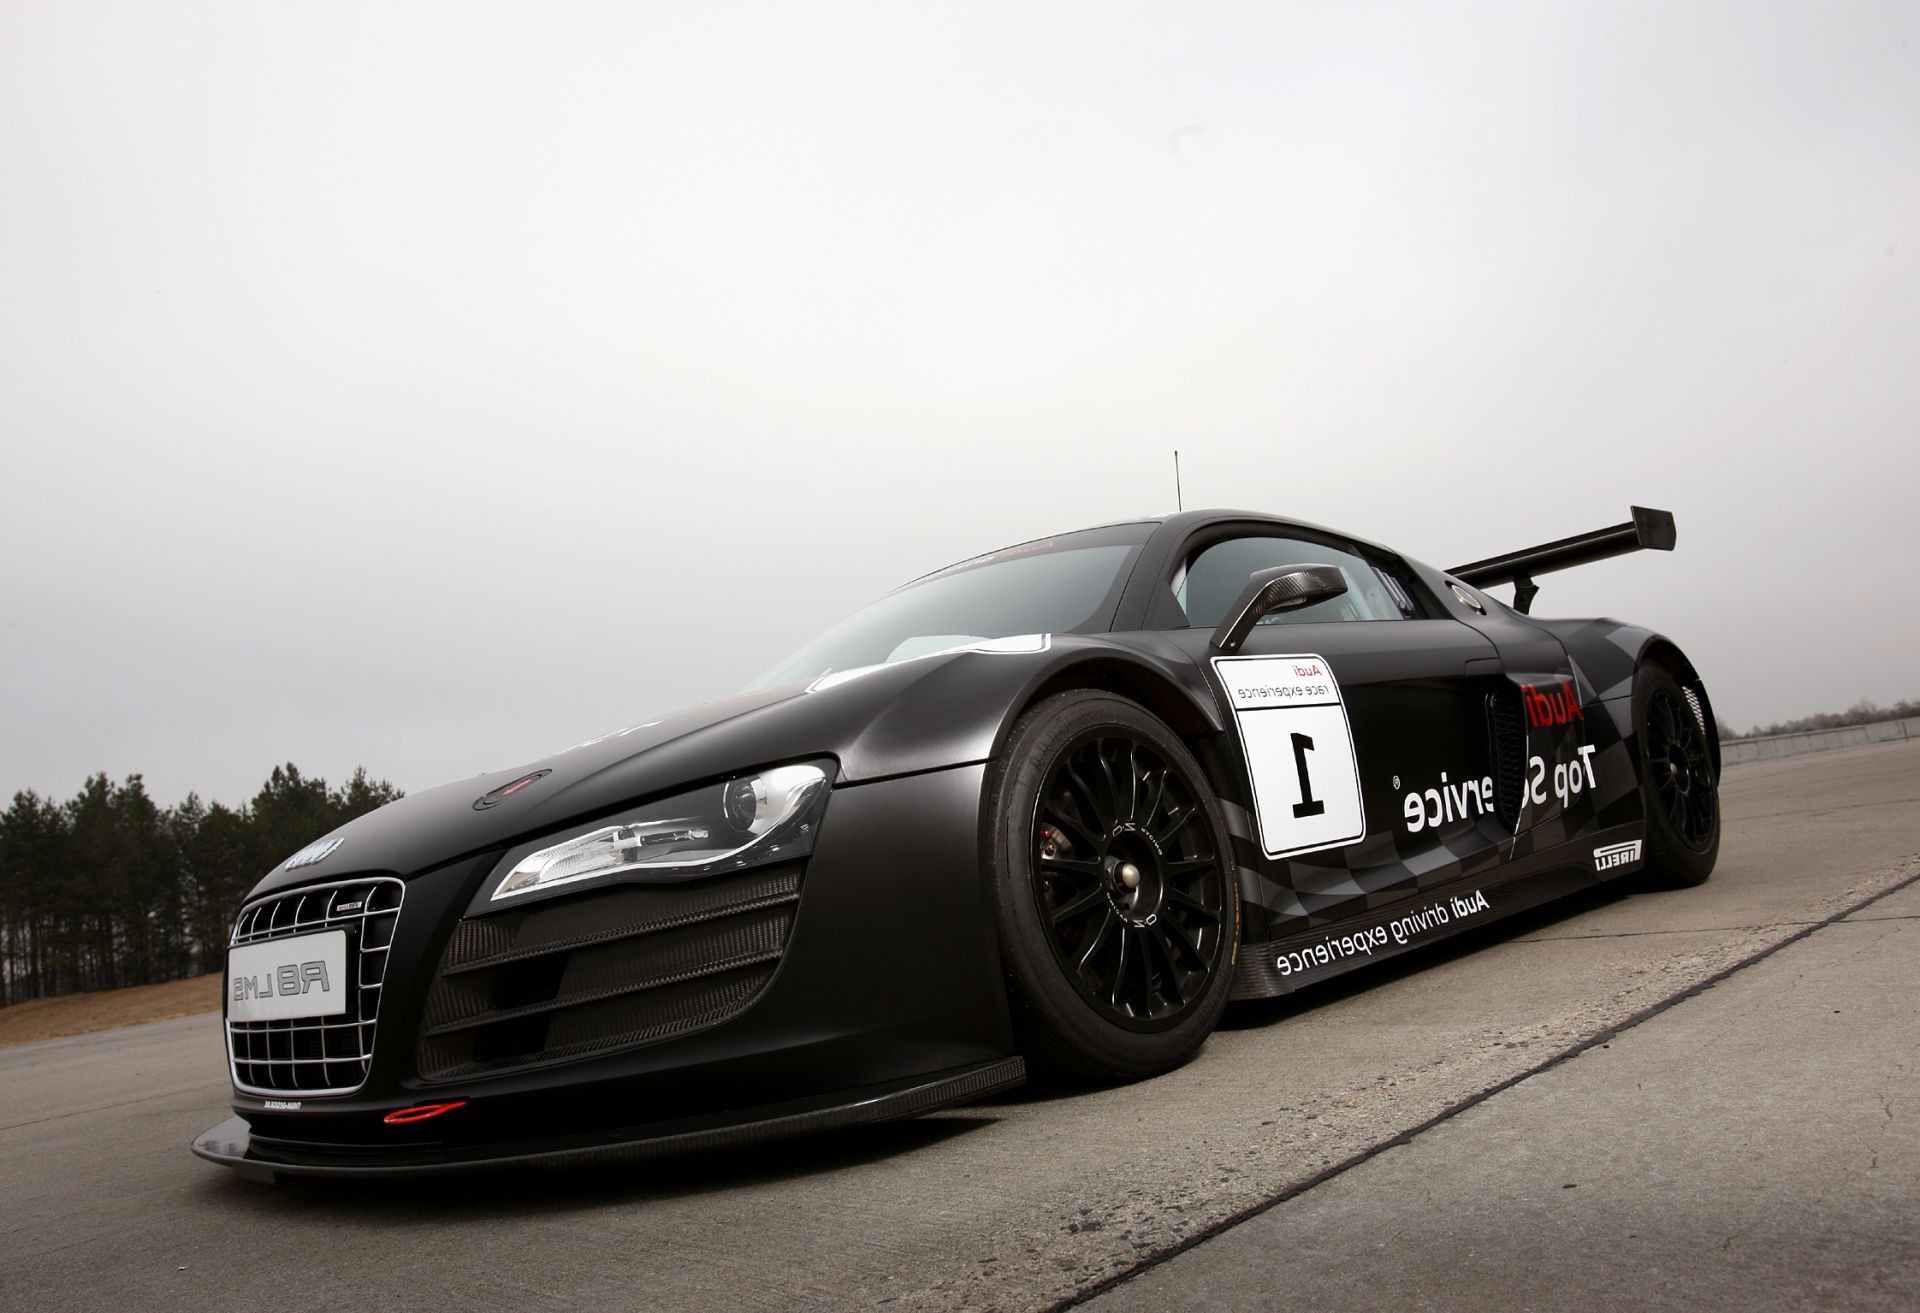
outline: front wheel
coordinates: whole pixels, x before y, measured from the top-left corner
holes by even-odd
[[[1717,778],[1703,717],[1687,699],[1681,686],[1664,668],[1649,665],[1641,670],[1635,692],[1635,712],[1643,756],[1642,799],[1646,820],[1645,882],[1656,887],[1687,887],[1705,882],[1715,866],[1720,838]]]
[[[1084,689],[1051,697],[1023,715],[989,774],[987,797],[994,911],[1018,1037],[1025,1056],[1041,1071],[1085,1079],[1133,1079],[1171,1069],[1190,1058],[1213,1028],[1227,1001],[1239,930],[1238,876],[1216,803],[1193,756],[1168,728],[1133,702]]]

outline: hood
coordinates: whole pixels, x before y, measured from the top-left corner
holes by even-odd
[[[841,763],[840,782],[899,773],[898,763],[858,752],[859,739],[903,691],[964,654],[944,654],[817,681],[815,685],[788,684],[740,693],[610,733],[538,760],[405,796],[330,832],[340,843],[319,859],[289,870],[283,862],[255,887],[255,895],[353,873],[384,871],[405,876],[715,779],[785,761],[831,757]]]

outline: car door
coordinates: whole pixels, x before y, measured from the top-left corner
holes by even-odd
[[[1500,819],[1487,716],[1487,689],[1502,677],[1499,651],[1486,636],[1436,606],[1403,563],[1376,551],[1315,531],[1287,528],[1261,533],[1240,528],[1199,536],[1176,556],[1165,633],[1207,672],[1230,715],[1245,782],[1243,860],[1273,887],[1262,901],[1278,915],[1268,937],[1369,910],[1446,885],[1495,860],[1512,827]],[[1239,652],[1223,657],[1209,647],[1213,631],[1255,569],[1319,563],[1338,568],[1348,588],[1341,597],[1270,617],[1254,627]]]

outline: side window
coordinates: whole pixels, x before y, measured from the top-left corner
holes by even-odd
[[[1172,581],[1176,598],[1190,626],[1210,628],[1220,623],[1254,571],[1297,564],[1326,564],[1339,568],[1349,589],[1342,596],[1295,611],[1278,613],[1261,619],[1260,624],[1405,619],[1419,615],[1402,584],[1389,573],[1353,553],[1318,542],[1269,536],[1226,539],[1206,546],[1191,556]]]

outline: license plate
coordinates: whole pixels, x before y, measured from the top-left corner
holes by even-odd
[[[323,1017],[346,1012],[349,983],[346,974],[346,930],[335,930],[231,948],[228,961],[228,1019],[235,1022]]]

